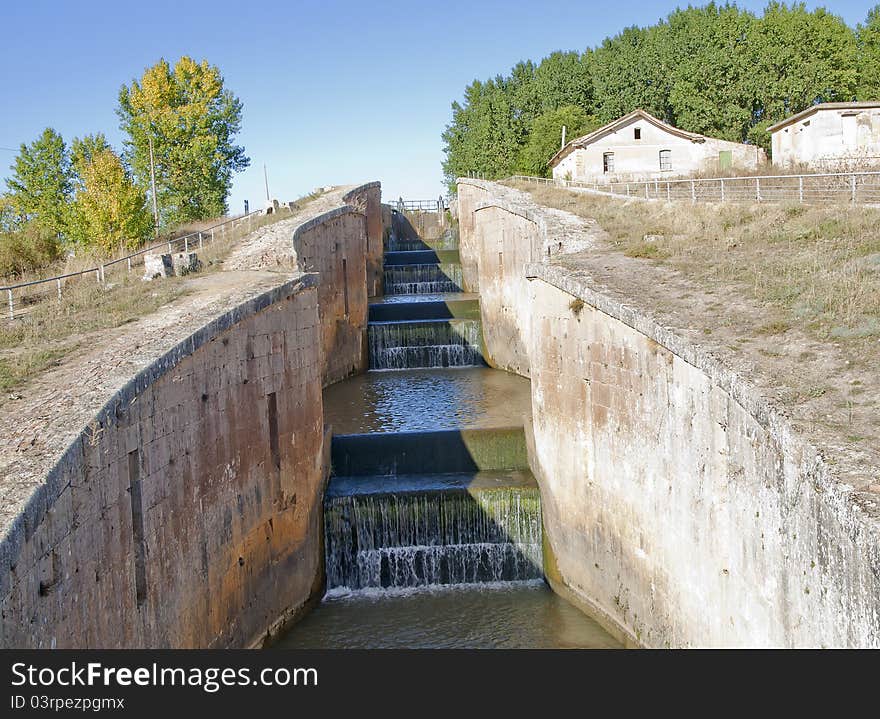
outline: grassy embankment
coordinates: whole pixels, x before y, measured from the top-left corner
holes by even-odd
[[[540,204],[561,209],[596,220],[609,234],[610,248],[628,256],[671,267],[710,292],[722,287],[736,291],[757,310],[750,316],[725,317],[724,321],[738,326],[738,343],[762,340],[761,354],[780,357],[786,352],[785,333],[796,328],[814,340],[843,349],[848,363],[867,371],[880,364],[880,209],[868,207],[749,204],[703,204],[626,201],[547,187],[522,187]],[[827,386],[813,385],[792,392],[789,399],[796,403],[825,393]],[[807,363],[816,358],[808,351],[795,359]],[[707,324],[702,330],[709,335],[714,329]]]
[[[0,404],[4,403],[15,390],[40,373],[58,364],[62,358],[88,343],[90,333],[115,328],[147,315],[188,292],[186,278],[168,278],[161,281],[145,282],[141,280],[143,269],[138,265],[129,275],[122,264],[111,274],[108,269],[105,286],[100,285],[93,274],[67,280],[63,288],[62,299],[58,301],[55,283],[46,284],[42,297],[27,307],[26,313],[16,320],[0,319]],[[198,252],[205,273],[216,271],[235,244],[248,234],[247,226],[243,225]],[[93,266],[100,261],[93,257],[80,257],[63,266],[52,266],[41,273],[41,277],[75,271]],[[284,211],[256,218],[253,224],[253,230],[290,218],[291,212]],[[297,201],[296,212],[322,193],[313,193]],[[10,280],[16,284],[33,278]]]

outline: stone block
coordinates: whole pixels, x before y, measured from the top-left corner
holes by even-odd
[[[193,252],[180,252],[174,254],[172,258],[173,271],[176,276],[184,276],[198,271],[201,267],[201,263],[198,259],[197,254]]]
[[[171,254],[146,253],[144,256],[144,263],[145,273],[142,279],[145,281],[150,281],[157,278],[162,278],[170,276],[174,273],[174,269]]]

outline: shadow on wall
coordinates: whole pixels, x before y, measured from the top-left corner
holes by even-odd
[[[460,430],[336,436],[333,440],[332,461],[334,474],[325,503],[326,563],[328,588],[401,587],[540,579],[543,575],[540,500],[538,489],[527,467],[522,427],[485,430]]]

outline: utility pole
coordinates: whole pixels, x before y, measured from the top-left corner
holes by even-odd
[[[148,136],[149,141],[150,163],[152,198],[154,220],[155,236],[158,240],[159,234],[159,221],[155,177],[153,148],[152,131]]]
[[[564,148],[566,143],[566,127],[564,124],[562,127],[562,131],[561,148]]]
[[[267,168],[264,162],[264,178],[266,194],[266,200],[268,204],[270,201],[270,197],[268,185]]]

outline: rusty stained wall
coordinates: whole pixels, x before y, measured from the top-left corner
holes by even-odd
[[[323,478],[320,331],[314,276],[310,282],[290,283],[220,318],[154,363],[117,394],[66,453],[7,536],[3,546],[2,603],[0,645],[8,647],[235,647],[254,645],[273,626],[296,611],[311,595],[321,568],[319,521]]]

